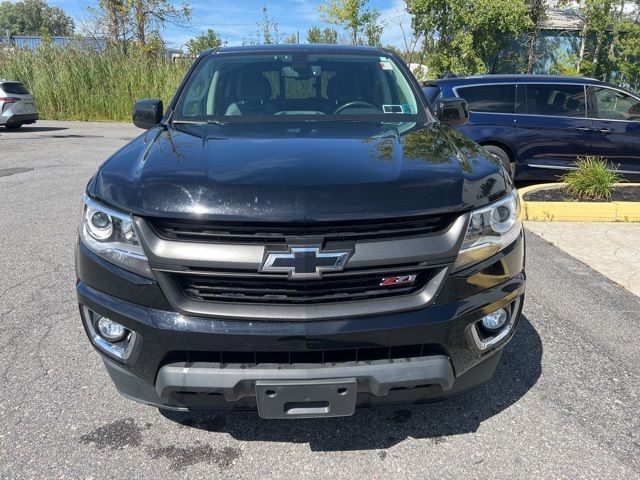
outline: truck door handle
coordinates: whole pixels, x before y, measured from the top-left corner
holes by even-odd
[[[599,132],[606,135],[607,134],[611,134],[612,132],[612,130],[607,128],[602,128],[604,129],[600,129]]]
[[[587,127],[577,127],[576,130],[584,133],[592,131],[591,128]]]

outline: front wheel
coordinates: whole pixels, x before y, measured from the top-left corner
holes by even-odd
[[[5,125],[5,128],[8,130],[15,130],[19,129],[22,125],[21,123],[15,123],[11,124]]]
[[[493,145],[484,145],[483,148],[488,152],[493,155],[500,160],[503,164],[506,170],[510,173],[511,177],[514,177],[515,166],[514,162],[511,161],[509,155],[505,150],[500,147]]]

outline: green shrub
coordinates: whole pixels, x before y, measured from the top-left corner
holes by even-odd
[[[34,95],[41,118],[49,119],[95,121],[131,121],[131,111],[134,101],[143,98],[161,98],[167,105],[189,66],[189,62],[181,61],[175,63],[160,57],[137,52],[123,53],[114,48],[100,53],[71,48],[45,45],[34,50],[22,49],[0,49],[0,77],[23,82]]]
[[[609,167],[604,159],[600,157],[587,156],[576,161],[577,170],[568,173],[562,176],[560,180],[567,184],[566,189],[569,195],[580,200],[609,200],[612,194],[613,184],[622,182],[623,178],[619,173]]]

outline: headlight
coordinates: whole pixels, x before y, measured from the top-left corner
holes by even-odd
[[[522,227],[519,219],[520,209],[519,197],[515,189],[502,199],[486,207],[472,212],[464,241],[454,267],[458,270],[479,262],[497,253],[512,243],[519,236]]]
[[[153,279],[147,258],[138,240],[131,216],[102,205],[92,200],[85,195],[83,199],[83,219],[80,231],[80,237],[84,244],[97,255],[118,266],[133,272]]]

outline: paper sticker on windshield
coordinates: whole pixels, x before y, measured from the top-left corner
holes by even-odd
[[[381,68],[384,70],[393,70],[393,65],[390,60],[385,59],[381,59],[380,64]]]
[[[383,111],[384,113],[393,114],[414,114],[415,112],[413,106],[408,104],[402,104],[400,105],[382,105]]]

